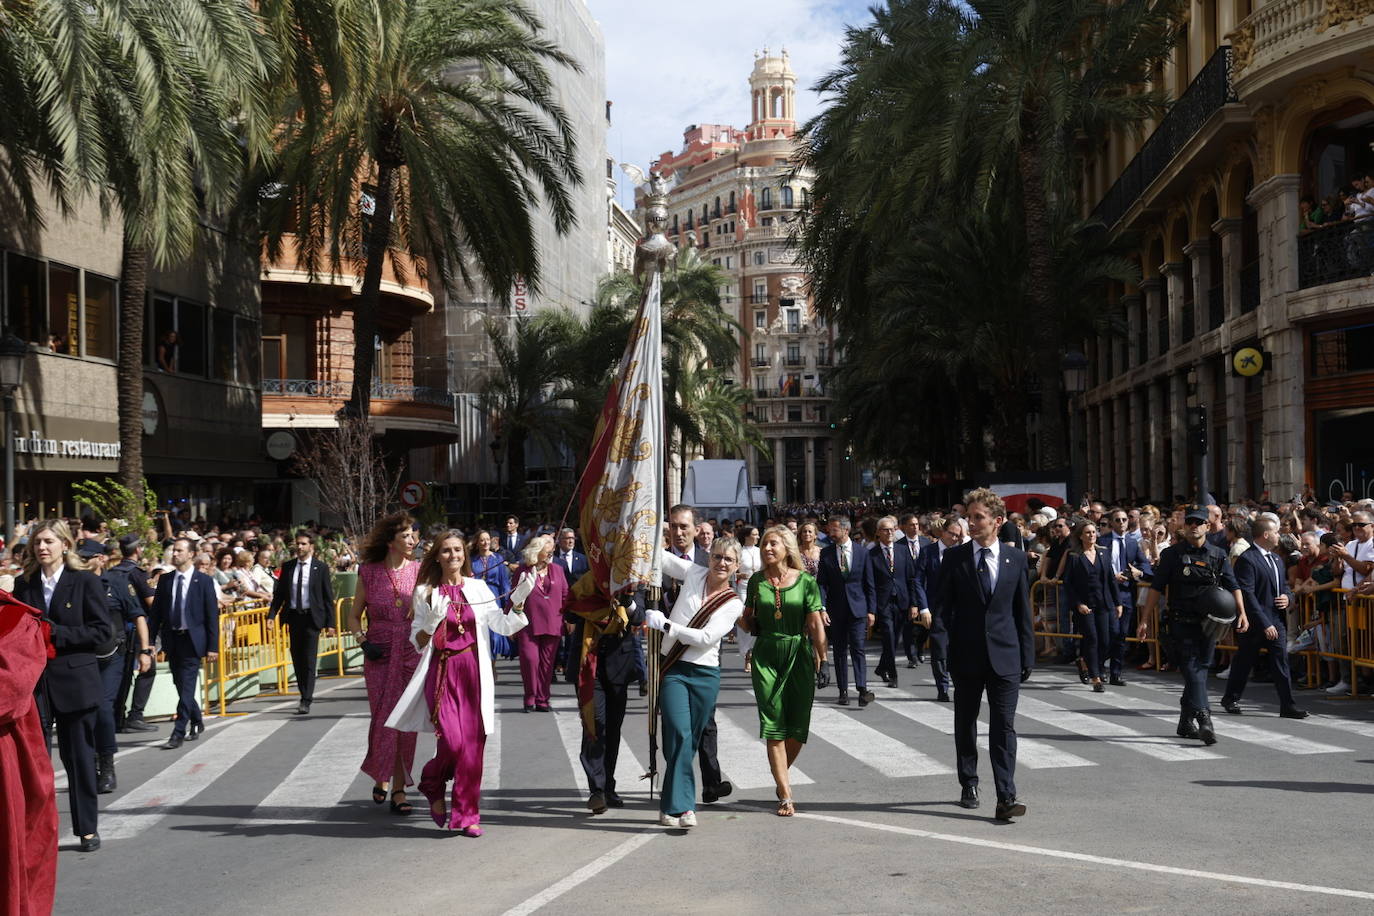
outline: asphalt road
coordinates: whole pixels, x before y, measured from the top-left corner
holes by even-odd
[[[557,685],[554,714],[523,714],[516,663],[500,662],[498,733],[487,748],[481,839],[467,839],[434,828],[416,792],[417,814],[403,819],[370,802],[370,780],[358,773],[368,724],[361,679],[322,680],[310,717],[293,717],[294,701],[268,698],[234,705],[236,715],[210,721],[203,739],[174,752],[156,749],[168,730],[125,749],[118,758],[119,792],[102,798],[102,850],[81,855],[68,835],[61,855],[56,913],[89,915],[123,907],[141,913],[486,913],[954,913],[1174,912],[1205,906],[1210,913],[1374,913],[1374,875],[1367,865],[1374,834],[1374,703],[1301,695],[1313,718],[1280,720],[1271,686],[1251,684],[1241,718],[1218,712],[1219,743],[1211,749],[1173,737],[1179,685],[1167,675],[1133,674],[1129,686],[1094,696],[1065,668],[1041,668],[1025,686],[1017,722],[1021,745],[1017,782],[1029,814],[1013,824],[993,823],[991,770],[982,760],[984,808],[959,809],[949,705],[935,703],[928,669],[902,672],[901,688],[877,688],[878,702],[865,709],[836,706],[834,687],[818,695],[811,736],[794,773],[797,817],[777,818],[748,680],[731,651],[719,705],[722,767],[738,788],[726,802],[698,807],[699,826],[689,831],[661,829],[639,774],[648,758],[643,700],[632,703],[620,773],[627,807],[593,818],[585,807],[571,687]],[[421,735],[420,760],[428,759],[433,739]]]

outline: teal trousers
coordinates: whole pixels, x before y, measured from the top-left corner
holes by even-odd
[[[660,800],[660,812],[674,816],[695,810],[696,788],[693,765],[702,735],[714,710],[720,687],[720,671],[718,667],[708,667],[678,661],[663,677],[659,693],[661,717],[661,737],[665,761],[664,780]]]

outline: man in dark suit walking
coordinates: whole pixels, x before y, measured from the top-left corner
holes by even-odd
[[[1285,612],[1293,600],[1287,581],[1284,563],[1275,552],[1279,544],[1279,525],[1273,518],[1258,517],[1251,525],[1251,547],[1235,559],[1234,575],[1245,604],[1246,618],[1250,623],[1249,629],[1237,635],[1238,649],[1232,661],[1226,689],[1220,703],[1228,713],[1238,715],[1242,712],[1239,703],[1260,648],[1268,649],[1274,685],[1280,702],[1280,716],[1287,718],[1305,718],[1309,714],[1295,703],[1288,660]]]
[[[498,538],[500,551],[508,564],[517,565],[522,562],[520,552],[529,539],[528,535],[521,535],[518,517],[512,514],[505,517],[503,529]]]
[[[966,808],[978,808],[977,725],[983,693],[987,692],[989,708],[989,749],[997,795],[996,820],[1008,820],[1025,814],[1026,808],[1017,797],[1014,779],[1016,752],[1014,721],[1020,683],[1029,678],[1035,652],[1026,553],[998,541],[998,530],[1007,517],[1004,502],[994,491],[980,488],[969,493],[965,500],[971,542],[948,549],[941,564],[939,610],[934,627],[948,636],[949,666],[954,679],[954,729],[958,776],[962,789],[960,804]]]
[[[915,618],[904,614],[899,622],[899,628],[903,646],[907,659],[907,667],[913,669],[924,662],[924,650],[929,634],[928,622],[924,626]],[[903,534],[896,542],[896,549],[906,551],[914,568],[919,561],[920,553],[923,548],[933,542],[931,538],[922,534],[921,521],[917,515],[908,512],[899,517],[899,527]]]
[[[943,521],[938,540],[924,546],[921,551],[916,568],[916,601],[920,609],[915,621],[929,629],[930,660],[939,702],[950,702],[949,690],[951,685],[947,660],[948,644],[947,633],[933,626],[934,618],[940,614],[940,578],[943,558],[948,549],[963,543],[966,528],[962,519],[953,516]]]
[[[213,580],[204,573],[194,570],[194,544],[188,538],[177,538],[172,545],[170,558],[175,570],[160,577],[149,617],[150,632],[160,635],[162,646],[179,699],[172,733],[163,749],[180,748],[184,740],[196,740],[204,728],[196,690],[201,659],[217,660],[219,634],[219,608]]]
[[[867,689],[865,647],[867,629],[875,624],[875,597],[873,567],[869,550],[850,539],[851,521],[847,516],[833,516],[828,523],[831,544],[822,550],[819,558],[817,576],[824,604],[823,619],[830,628],[835,655],[836,682],[839,689],[838,705],[848,705],[848,664],[852,662],[859,706],[864,707],[874,700],[874,694]]]
[[[269,626],[275,626],[277,615],[289,627],[290,650],[300,699],[296,715],[309,714],[315,684],[319,634],[329,623],[333,616],[334,598],[330,573],[324,563],[314,556],[314,535],[307,531],[297,533],[294,543],[298,558],[285,563],[275,585],[268,617]]]
[[[898,523],[894,516],[887,516],[880,519],[877,526],[877,544],[870,554],[874,559],[873,570],[876,624],[882,643],[881,657],[874,673],[886,681],[889,687],[897,687],[896,657],[899,635],[905,626],[909,628],[914,612],[920,613],[916,603],[915,562],[909,550],[894,543]]]
[[[1127,536],[1129,517],[1125,509],[1114,507],[1106,514],[1111,529],[1099,546],[1108,553],[1119,593],[1118,600],[1123,609],[1122,615],[1112,620],[1109,679],[1112,686],[1126,686],[1121,674],[1125,657],[1127,637],[1135,632],[1136,589],[1140,581],[1151,577],[1153,570],[1136,539]]]
[[[576,583],[579,578],[589,570],[589,563],[585,555],[576,549],[576,532],[571,528],[564,528],[558,532],[555,551],[552,562],[562,567],[570,586]],[[577,656],[576,643],[581,637],[580,619],[565,626],[565,631],[560,643],[557,659],[557,667],[563,670],[566,683],[577,683]]]

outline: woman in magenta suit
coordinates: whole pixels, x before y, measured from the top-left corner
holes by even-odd
[[[569,597],[569,584],[561,567],[550,562],[554,548],[553,539],[545,534],[531,539],[523,549],[522,564],[516,574],[516,583],[512,597],[513,608],[523,611],[530,624],[518,632],[517,640],[521,673],[524,686],[524,711],[549,711],[549,694],[558,645],[563,629],[563,613]]]

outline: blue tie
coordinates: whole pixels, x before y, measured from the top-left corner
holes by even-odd
[[[989,547],[982,547],[979,551],[980,557],[978,565],[978,575],[984,601],[990,600],[992,589],[990,571],[988,561],[991,551]]]
[[[172,626],[174,630],[185,630],[182,581],[184,575],[179,573],[173,581],[173,603],[171,617]]]

